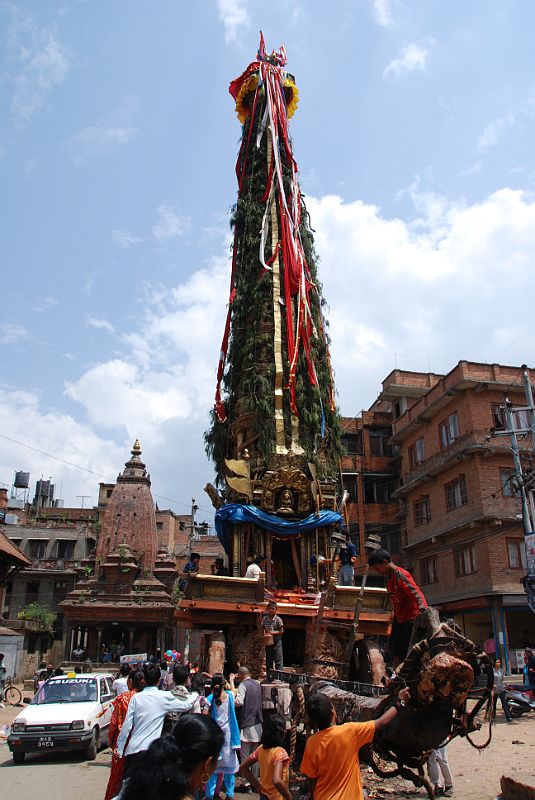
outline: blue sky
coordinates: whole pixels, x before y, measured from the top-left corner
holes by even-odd
[[[483,0],[456,4],[424,1],[206,0],[199,2],[128,0],[33,2],[0,2],[0,140],[2,307],[1,319],[0,434],[112,479],[122,466],[134,437],[140,437],[156,494],[179,502],[158,501],[181,512],[194,496],[207,517],[210,504],[201,489],[213,473],[203,453],[202,435],[211,403],[228,289],[229,209],[236,197],[234,166],[240,133],[227,85],[255,56],[261,27],[269,49],[284,43],[300,93],[300,105],[290,125],[313,226],[331,326],[333,360],[342,412],[350,416],[369,406],[391,368],[448,371],[460,358],[516,364],[533,362],[533,259],[535,251],[535,66],[532,41],[535,6],[530,0]],[[0,439],[0,482],[9,483],[14,469],[30,469],[32,478],[52,476],[67,503],[84,493],[95,501],[98,477],[4,439]]]

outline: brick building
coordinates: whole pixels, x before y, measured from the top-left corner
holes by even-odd
[[[481,645],[493,630],[501,657],[508,668],[515,659],[511,657],[526,635],[535,638],[534,616],[529,611],[521,580],[525,572],[525,552],[520,504],[513,481],[513,461],[508,437],[492,437],[492,429],[504,429],[502,406],[506,393],[515,406],[525,405],[521,369],[461,361],[445,376],[394,370],[384,381],[380,399],[389,402],[393,411],[392,443],[398,446],[401,460],[401,484],[394,494],[402,505],[404,520],[403,550],[406,564],[423,587],[428,601],[456,619],[468,636]],[[532,461],[534,456],[530,440],[520,440],[523,460]],[[517,428],[527,423],[518,412]]]
[[[27,556],[27,564],[24,572],[9,575],[5,581],[3,599],[0,603],[0,612],[3,624],[21,633],[24,637],[24,658],[22,666],[23,674],[32,675],[41,659],[56,663],[62,659],[64,650],[65,624],[60,604],[74,587],[82,561],[94,551],[96,544],[96,514],[93,509],[67,508],[52,507],[35,509],[31,507],[11,509],[9,498],[6,510],[17,512],[4,516],[8,523],[0,526],[0,531]],[[52,632],[35,630],[28,622],[18,619],[18,613],[33,602],[57,614]]]
[[[342,421],[342,442],[345,452],[341,460],[341,470],[343,486],[348,493],[345,515],[351,538],[358,548],[361,567],[365,562],[365,540],[372,534],[380,536],[382,545],[396,555],[400,550],[401,521],[398,501],[393,496],[399,482],[399,467],[398,448],[390,442],[392,434],[392,413],[387,402],[377,401],[370,409],[353,418],[344,417]]]

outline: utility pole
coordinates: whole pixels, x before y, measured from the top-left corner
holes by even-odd
[[[84,495],[80,495],[75,497],[78,499],[81,499],[81,507],[83,510],[84,506],[84,503],[85,499],[91,499],[91,496]]]
[[[526,365],[521,365],[526,401],[526,406],[515,407],[506,395],[505,404],[502,408],[505,414],[506,429],[502,431],[494,431],[493,436],[509,436],[515,471],[515,485],[520,495],[527,564],[527,574],[523,581],[530,609],[535,614],[535,469],[524,475],[518,442],[518,436],[530,436],[532,449],[535,456],[535,409],[529,375],[529,371]],[[523,424],[519,427],[515,427],[515,422],[523,412],[524,420],[520,417]]]
[[[189,536],[188,538],[190,546],[190,554],[192,550],[195,533],[195,514],[198,509],[198,505],[196,503],[194,498],[192,498],[191,513],[191,523]],[[184,646],[183,660],[187,665],[189,658],[190,643],[191,633],[191,629],[189,626],[185,631]]]

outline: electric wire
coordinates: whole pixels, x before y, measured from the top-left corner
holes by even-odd
[[[0,432],[0,437],[15,444],[64,464],[104,479],[109,482],[116,483],[113,479],[106,475],[97,472],[87,467],[84,467],[75,463],[54,455],[43,450],[39,449],[17,440]],[[153,497],[165,501],[189,508],[191,508],[191,503],[187,503],[153,493]],[[197,505],[197,508],[208,513],[213,513],[213,509]]]

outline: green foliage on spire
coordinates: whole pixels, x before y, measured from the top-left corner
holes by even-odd
[[[267,132],[263,134],[260,145],[256,148],[256,137],[264,110],[264,103],[260,103],[254,118],[248,117],[243,127],[238,171],[241,167],[251,124],[252,129],[243,184],[232,218],[235,235],[235,295],[232,305],[231,330],[226,370],[222,381],[227,411],[227,421],[221,424],[212,410],[210,426],[205,435],[206,452],[215,464],[219,486],[224,483],[224,458],[236,458],[236,419],[243,430],[243,417],[247,414],[246,437],[240,446],[248,448],[254,469],[264,467],[269,455],[275,452],[274,395],[275,366],[274,362],[272,273],[262,267],[259,257],[260,235],[265,209],[262,199],[268,178],[267,161]],[[296,379],[296,397],[299,414],[300,443],[309,459],[318,463],[321,476],[336,478],[341,449],[339,413],[330,409],[330,393],[331,377],[326,343],[322,335],[321,306],[321,286],[317,280],[316,257],[308,213],[303,202],[300,231],[304,250],[312,278],[317,288],[310,296],[311,310],[318,336],[311,341],[311,351],[316,367],[319,386],[311,386],[303,351],[299,355]],[[285,429],[290,432],[289,391],[284,391]],[[286,320],[284,308],[281,304],[283,353],[286,353]],[[288,183],[291,173],[282,151],[284,183]],[[288,381],[288,362],[284,357],[284,387]],[[325,420],[325,439],[321,437],[322,406]]]

